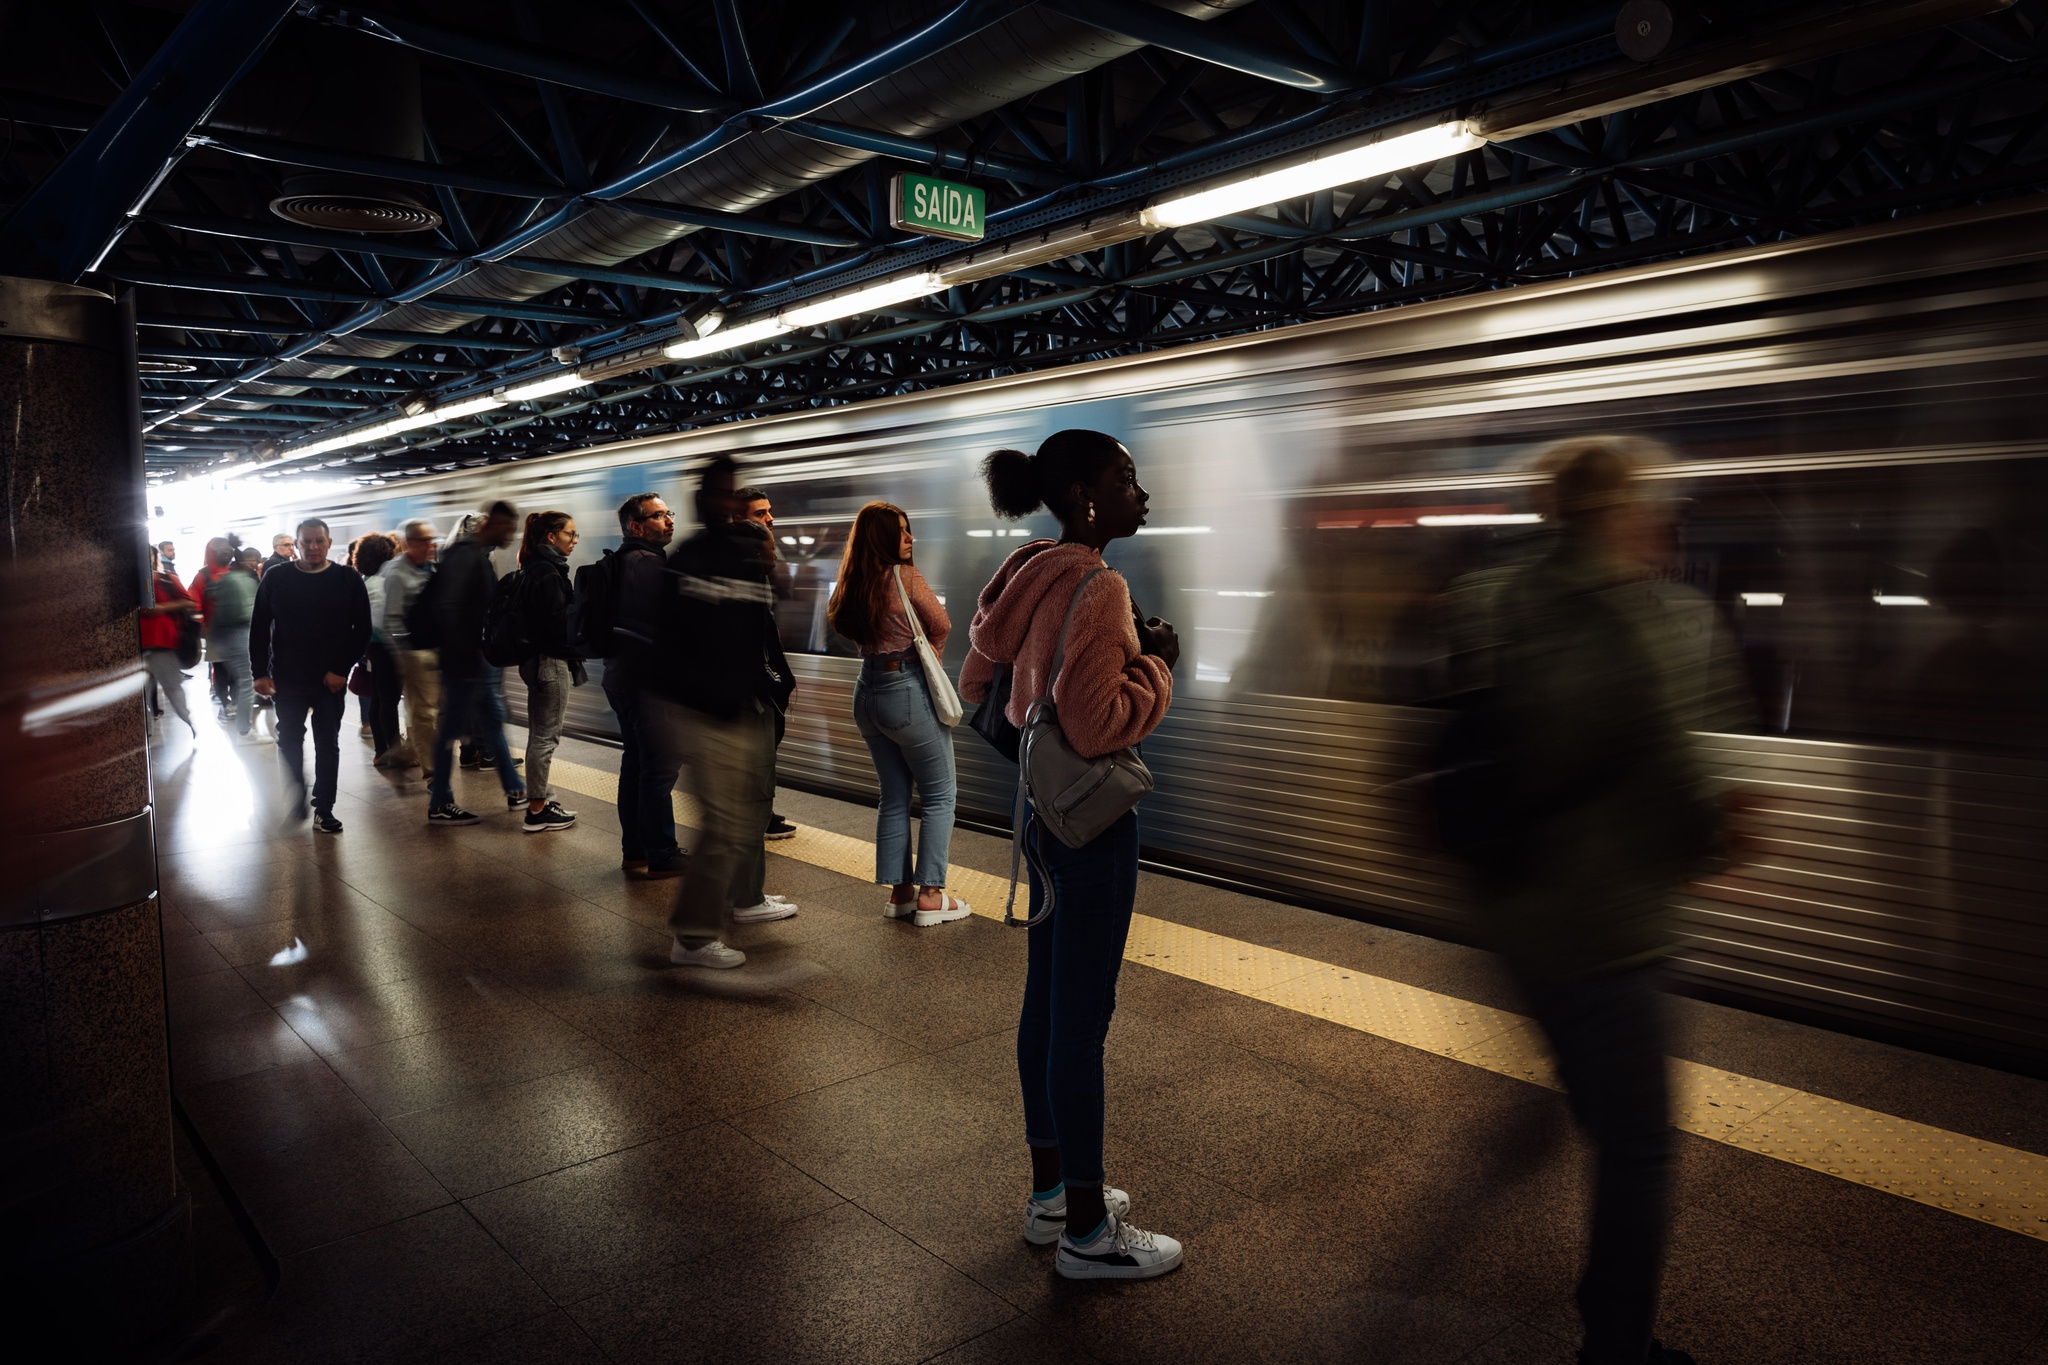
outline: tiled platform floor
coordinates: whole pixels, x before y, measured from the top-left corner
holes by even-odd
[[[672,886],[623,883],[611,808],[579,798],[580,826],[564,835],[522,836],[487,774],[463,774],[461,796],[487,820],[470,829],[426,828],[423,784],[381,775],[347,728],[338,839],[270,826],[274,751],[235,747],[204,720],[197,748],[179,730],[155,749],[176,1092],[282,1268],[278,1292],[224,1316],[209,1361],[1153,1361],[1570,1362],[1584,1159],[1560,1098],[1537,1087],[1131,964],[1110,1042],[1111,1179],[1135,1192],[1138,1222],[1184,1239],[1188,1264],[1162,1281],[1114,1286],[1065,1284],[1017,1234],[1026,1173],[1011,1048],[1024,938],[982,918],[923,931],[883,920],[877,889],[803,863],[771,857],[770,886],[803,904],[798,919],[741,932],[750,966],[718,977],[669,968],[662,926]],[[1663,1334],[1711,1365],[1768,1361],[2048,1363],[2048,1244],[1684,1135]],[[2048,1140],[2048,1085],[1683,1000],[1681,1056],[2038,1152]],[[1148,874],[1140,911],[1505,1008],[1516,1002],[1483,953]],[[870,835],[866,810],[791,791],[780,807],[797,821]],[[963,832],[956,861],[1002,872],[1007,845]],[[571,742],[567,757],[610,768],[609,751]]]

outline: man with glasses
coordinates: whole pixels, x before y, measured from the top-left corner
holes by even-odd
[[[431,522],[413,518],[401,526],[402,553],[386,563],[378,576],[383,582],[384,620],[379,624],[389,640],[399,668],[407,729],[386,760],[389,765],[400,769],[428,764],[438,725],[440,687],[436,651],[414,647],[405,617],[434,572],[439,533]]]
[[[618,719],[622,743],[616,811],[621,825],[622,867],[628,877],[645,880],[674,878],[683,875],[683,856],[677,840],[671,798],[680,763],[662,734],[650,690],[654,678],[653,650],[667,600],[675,590],[663,553],[675,534],[674,513],[656,493],[642,493],[626,499],[617,510],[623,542],[617,551],[613,654],[605,659],[601,685]]]

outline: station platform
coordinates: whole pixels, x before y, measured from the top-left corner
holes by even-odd
[[[663,924],[675,885],[623,881],[610,791],[615,751],[566,741],[556,783],[580,821],[563,834],[522,835],[489,773],[462,772],[457,797],[486,818],[475,828],[428,828],[424,782],[373,770],[350,711],[336,837],[275,823],[275,750],[241,745],[204,717],[195,744],[174,721],[154,747],[173,1080],[184,1124],[180,1166],[196,1197],[210,1332],[181,1358],[214,1361],[929,1361],[950,1364],[1327,1360],[1569,1365],[1577,1337],[1572,1301],[1588,1191],[1586,1156],[1508,985],[1486,953],[1161,875],[1145,874],[1109,1052],[1109,1179],[1134,1193],[1134,1221],[1186,1243],[1184,1268],[1156,1282],[1068,1284],[1019,1235],[1027,1173],[1012,1047],[1025,935],[999,923],[1008,842],[963,829],[954,839],[955,885],[977,914],[930,930],[885,920],[867,869],[870,811],[799,791],[779,795],[800,836],[770,845],[769,888],[801,904],[796,919],[739,931],[748,966],[726,974],[670,967]],[[1659,1335],[1710,1365],[1769,1361],[2048,1363],[2048,1083],[1679,998],[1680,1183]]]

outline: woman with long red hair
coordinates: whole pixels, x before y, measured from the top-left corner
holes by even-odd
[[[859,649],[863,662],[854,697],[854,718],[875,762],[881,791],[876,838],[876,881],[892,887],[886,915],[924,927],[966,917],[970,907],[944,891],[956,799],[954,755],[949,728],[938,719],[916,648],[917,626],[940,656],[950,630],[948,615],[912,561],[913,539],[905,512],[892,504],[872,501],[858,512],[827,609],[830,626]],[[913,865],[910,830],[910,804],[913,786],[921,797],[922,817]]]

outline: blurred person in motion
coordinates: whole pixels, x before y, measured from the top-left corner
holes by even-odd
[[[670,960],[681,966],[739,968],[746,956],[725,944],[734,924],[778,920],[798,913],[795,904],[765,894],[764,831],[773,806],[775,715],[787,706],[794,687],[775,625],[770,567],[762,528],[739,516],[734,461],[721,455],[707,464],[696,499],[701,528],[671,554],[667,567],[677,580],[655,659],[667,743],[689,769],[691,786],[704,812],[704,824],[668,923],[674,936]]]
[[[297,553],[297,548],[293,535],[280,534],[273,537],[272,544],[272,552],[263,562],[263,573],[267,574],[272,569],[284,564],[292,562]]]
[[[381,768],[401,766],[394,760],[400,745],[399,703],[402,692],[401,671],[384,626],[386,581],[382,570],[399,555],[399,538],[387,533],[370,533],[358,539],[352,553],[352,565],[364,579],[371,612],[371,634],[364,661],[371,689],[366,699],[373,742],[374,766]]]
[[[395,749],[387,756],[386,766],[400,768],[427,765],[438,726],[440,686],[436,651],[414,647],[406,618],[434,570],[439,538],[433,523],[420,519],[406,520],[400,530],[400,553],[385,564],[378,575],[383,605],[382,630],[400,674],[400,695],[404,705],[404,726]]]
[[[761,527],[768,535],[767,543],[773,572],[772,579],[778,600],[787,600],[793,593],[793,587],[784,572],[784,564],[774,536],[775,522],[772,501],[765,490],[750,486],[738,490],[735,495],[741,506],[743,518]],[[768,840],[784,840],[795,836],[797,827],[778,812],[771,812],[765,836]],[[778,753],[786,728],[783,717],[779,713],[775,739]]]
[[[305,817],[307,800],[303,762],[304,739],[310,722],[315,748],[315,778],[311,793],[312,824],[319,833],[339,834],[343,826],[333,813],[339,766],[338,732],[346,712],[347,674],[366,649],[370,633],[369,604],[363,581],[353,569],[330,561],[331,537],[326,521],[309,517],[297,528],[297,558],[265,574],[256,592],[249,632],[250,665],[256,692],[275,698],[278,752],[286,783],[289,818]]]
[[[164,567],[160,547],[150,547],[153,605],[141,609],[139,623],[143,656],[152,687],[196,738],[196,732],[183,691],[184,677],[179,658],[181,635],[197,617],[198,606],[174,574]],[[152,714],[162,714],[152,697]]]
[[[210,588],[215,578],[230,569],[239,552],[239,542],[232,536],[210,538],[206,545],[204,562],[187,586],[189,594],[198,606],[209,671],[209,689],[221,719],[227,719],[233,696],[231,680],[219,662]]]
[[[623,871],[628,877],[645,880],[681,878],[686,860],[678,845],[671,795],[679,773],[679,762],[657,717],[655,647],[675,585],[664,558],[675,533],[674,514],[661,497],[649,491],[626,498],[617,511],[623,544],[605,555],[591,572],[601,585],[603,602],[580,598],[576,608],[584,621],[583,634],[601,634],[610,651],[604,655],[602,689],[618,720],[622,744],[617,793]]]
[[[496,670],[485,659],[482,646],[484,623],[497,575],[490,556],[517,538],[520,518],[511,503],[493,502],[468,533],[459,535],[444,549],[436,572],[440,579],[432,604],[439,614],[438,668],[442,687],[442,707],[430,779],[428,821],[433,824],[475,824],[479,818],[453,801],[452,780],[456,742],[466,736],[489,748],[509,806],[525,805],[524,789],[513,767],[504,735],[502,701],[491,685]]]
[[[1051,674],[1054,654],[1066,642],[1052,696],[1066,741],[1080,756],[1096,757],[1138,744],[1162,721],[1171,702],[1179,642],[1171,626],[1155,618],[1140,620],[1122,576],[1105,567],[1101,551],[1144,524],[1148,500],[1128,450],[1106,433],[1070,429],[1050,435],[1034,455],[1002,449],[982,466],[995,513],[1013,520],[1047,507],[1062,523],[1059,541],[1034,540],[1012,552],[980,595],[961,679],[965,699],[986,702],[998,663],[1013,666],[1008,719],[1021,727]],[[1129,1223],[1130,1196],[1104,1183],[1104,1046],[1116,1002],[1116,984],[1132,917],[1138,876],[1139,822],[1134,808],[1087,845],[1074,849],[1029,827],[1030,901],[1034,916],[1045,899],[1048,878],[1056,893],[1054,913],[1028,929],[1028,965],[1016,1046],[1033,1180],[1025,1209],[1025,1237],[1035,1245],[1058,1243],[1054,1267],[1062,1277],[1136,1279],[1168,1273],[1182,1263],[1182,1244]]]
[[[253,729],[254,692],[249,653],[249,639],[262,556],[261,551],[251,548],[239,551],[226,567],[211,578],[208,587],[208,651],[225,680],[232,700],[234,723],[238,736],[249,743],[268,742]]]
[[[473,734],[465,735],[457,750],[459,766],[466,770],[494,770],[498,765],[498,759],[489,742]],[[486,660],[484,671],[485,686],[501,717],[510,716],[503,685],[503,669]],[[464,516],[457,524],[452,540],[457,541],[474,537],[486,519],[485,513],[471,513]],[[516,801],[512,792],[507,794],[508,805],[519,806],[524,804],[523,785],[519,785]],[[520,766],[520,759],[509,760],[516,777]],[[494,558],[491,565],[493,576],[498,575]],[[515,528],[514,540],[519,537]]]
[[[1489,684],[1491,784],[1483,796],[1485,837],[1472,855],[1475,909],[1549,1041],[1575,1116],[1597,1150],[1590,1249],[1577,1292],[1586,1365],[1689,1365],[1691,1357],[1652,1339],[1666,1245],[1674,1152],[1665,1057],[1671,1035],[1662,994],[1662,964],[1678,942],[1668,903],[1679,885],[1710,870],[1724,845],[1723,801],[1709,780],[1684,721],[1710,689],[1695,673],[1708,656],[1679,657],[1664,595],[1643,590],[1670,541],[1669,510],[1645,496],[1636,473],[1645,462],[1669,462],[1645,444],[1612,438],[1566,442],[1541,457],[1557,536],[1543,555],[1494,590],[1482,674]]]
[[[891,888],[886,915],[925,927],[967,917],[970,907],[945,892],[956,799],[955,762],[951,730],[938,719],[920,658],[906,599],[933,650],[942,656],[951,621],[912,560],[913,539],[906,513],[890,503],[872,502],[857,514],[826,611],[832,628],[859,648],[863,661],[853,700],[854,720],[873,758],[881,790],[876,833],[876,881]],[[909,811],[914,786],[922,801],[922,817],[913,868]]]
[[[569,642],[571,591],[568,560],[579,538],[573,519],[564,512],[549,511],[528,515],[520,555],[522,577],[518,605],[524,616],[524,634],[533,652],[518,665],[528,692],[528,734],[526,764],[528,806],[522,827],[527,834],[559,831],[573,826],[577,816],[551,797],[551,762],[562,735],[570,688],[585,681],[582,663]]]

